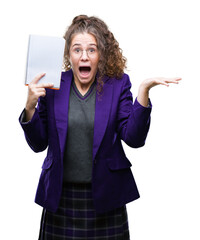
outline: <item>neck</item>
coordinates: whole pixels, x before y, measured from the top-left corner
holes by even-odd
[[[79,81],[74,78],[74,83],[75,81],[76,86],[80,93],[84,96],[87,92],[94,81],[96,79],[94,79],[88,83],[86,84],[81,84],[80,81]]]

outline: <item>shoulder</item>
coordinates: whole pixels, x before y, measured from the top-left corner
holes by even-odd
[[[115,88],[115,86],[118,87],[122,88],[125,87],[131,87],[132,84],[131,83],[129,75],[125,73],[122,73],[124,74],[120,77],[122,78],[109,78],[108,76],[105,82],[105,83],[112,84]]]
[[[103,92],[105,92],[105,90],[110,91],[111,91],[113,95],[113,99],[121,99],[121,97],[125,96],[132,96],[131,89],[131,84],[130,79],[128,74],[124,73],[121,77],[122,78],[114,78],[116,77],[111,78],[107,77],[106,81],[104,83],[103,88]]]
[[[73,74],[72,69],[69,70],[61,73],[61,81],[66,81],[67,79],[71,79],[73,76]]]

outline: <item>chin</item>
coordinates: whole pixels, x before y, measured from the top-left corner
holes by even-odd
[[[93,82],[93,79],[89,79],[91,80],[84,80],[80,83],[87,85],[88,85]]]
[[[95,76],[89,78],[85,78],[79,77],[78,79],[80,82],[84,84],[85,83],[86,84],[92,82],[95,78]]]

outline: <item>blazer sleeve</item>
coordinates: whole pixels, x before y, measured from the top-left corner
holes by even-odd
[[[22,112],[19,118],[19,121],[21,126],[24,131],[25,137],[28,144],[34,152],[40,152],[46,149],[48,145],[47,120],[46,100],[46,97],[40,97],[38,101],[38,105],[33,116],[31,120],[27,122],[25,120],[25,108]]]
[[[147,107],[142,106],[137,100],[137,98],[136,98],[134,103],[133,104],[133,99],[131,91],[130,92],[131,87],[131,83],[129,78],[128,75],[124,75],[125,77],[124,83],[122,87],[119,104],[118,109],[117,117],[118,121],[118,131],[121,139],[128,145],[135,148],[142,147],[145,143],[146,138],[149,130],[150,124],[150,117],[152,106],[150,99],[149,100],[149,106]]]

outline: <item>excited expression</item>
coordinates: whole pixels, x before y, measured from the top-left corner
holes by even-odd
[[[75,82],[82,87],[87,87],[91,85],[95,79],[96,74],[98,69],[99,57],[99,53],[96,39],[92,34],[86,33],[77,33],[72,39],[70,49],[70,55],[69,59],[72,67]]]

